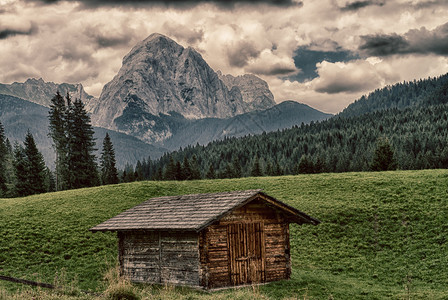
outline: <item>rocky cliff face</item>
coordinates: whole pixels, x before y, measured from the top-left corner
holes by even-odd
[[[51,100],[58,90],[64,97],[68,92],[73,99],[79,98],[86,104],[90,102],[93,98],[93,96],[87,94],[84,90],[82,84],[70,84],[66,83],[58,84],[51,82],[45,82],[42,78],[38,79],[31,78],[23,83],[15,82],[11,84],[0,84],[0,94],[14,96],[23,99],[48,107],[50,106]]]
[[[230,91],[238,90],[241,94],[243,100],[246,105],[248,111],[263,110],[273,107],[276,103],[273,95],[269,88],[268,84],[263,80],[256,76],[251,74],[247,74],[240,76],[235,77],[231,75],[223,75],[219,70],[217,73],[219,77]]]
[[[112,81],[106,84],[97,103],[89,107],[95,118],[96,125],[113,128],[118,125],[110,122],[120,117],[126,117],[127,111],[131,110],[134,116],[137,110],[141,110],[142,114],[150,114],[156,116],[173,112],[181,114],[187,118],[198,119],[208,117],[227,118],[246,112],[246,107],[240,95],[232,95],[215,72],[211,69],[198,52],[191,48],[185,48],[165,36],[158,34],[153,34],[138,44],[124,57],[122,67]],[[150,119],[147,125],[151,125]]]
[[[274,106],[273,97],[264,81],[252,75],[237,77],[218,75],[204,60],[200,54],[191,47],[185,48],[169,38],[159,34],[152,34],[133,48],[123,59],[122,67],[112,81],[105,85],[98,101],[93,101],[86,107],[92,113],[92,121],[94,125],[116,130],[130,134],[150,143],[161,142],[172,135],[174,127],[179,125],[167,120],[164,116],[178,114],[187,119],[220,118],[228,118],[257,109],[265,109]],[[222,81],[219,76],[227,81]]]

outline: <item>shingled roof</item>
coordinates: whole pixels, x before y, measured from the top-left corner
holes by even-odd
[[[170,230],[193,231],[200,231],[211,224],[220,219],[233,210],[238,208],[248,203],[258,197],[267,202],[268,205],[273,206],[286,214],[287,218],[291,221],[299,224],[308,223],[316,225],[321,222],[309,216],[302,212],[275,199],[265,194],[259,190],[247,190],[241,191],[201,194],[195,194],[175,196],[168,196],[152,198],[90,229],[92,232],[101,231],[155,230]]]

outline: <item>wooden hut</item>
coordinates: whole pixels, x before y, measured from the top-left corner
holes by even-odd
[[[259,190],[242,191],[162,197],[153,198],[110,219],[90,229],[94,232],[101,231],[116,231],[118,235],[118,254],[121,273],[134,282],[164,283],[209,288],[224,287],[289,279],[291,271],[289,233],[289,223],[318,225],[319,221],[306,214],[267,195]]]

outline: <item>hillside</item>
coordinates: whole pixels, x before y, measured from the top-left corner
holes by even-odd
[[[217,141],[229,137],[240,137],[250,135],[256,135],[265,132],[269,132],[286,129],[302,123],[307,124],[311,122],[321,121],[332,117],[332,115],[321,112],[303,104],[293,101],[285,101],[265,110],[258,111],[254,111],[226,119],[208,118],[197,120],[188,120],[177,114],[160,117],[160,123],[170,123],[173,130],[173,135],[163,142],[162,146],[173,151],[186,146],[199,144],[206,145],[212,141]]]
[[[448,246],[446,234],[448,213],[446,206],[447,170],[428,170],[424,171],[408,171],[365,173],[324,174],[181,182],[142,182],[77,190],[12,199],[0,199],[0,274],[52,283],[57,274],[65,273],[67,283],[75,280],[75,284],[83,289],[104,290],[102,278],[107,269],[116,264],[116,235],[111,233],[90,233],[89,228],[151,197],[155,196],[261,188],[267,193],[321,220],[321,224],[317,226],[303,226],[291,225],[292,279],[258,287],[258,296],[270,299],[295,298],[320,299],[447,299],[446,287],[448,280]],[[237,291],[223,291],[210,295],[183,290],[173,291],[172,299],[246,299]],[[0,281],[0,289],[14,290],[17,286]],[[158,289],[148,288],[143,293],[157,297]]]
[[[210,143],[206,146],[194,146],[165,155],[153,162],[153,171],[166,170],[171,158],[176,162],[183,162],[185,157],[190,158],[197,156],[202,174],[205,177],[211,165],[219,177],[232,177],[249,176],[257,158],[265,175],[296,174],[300,171],[298,167],[301,160],[308,161],[308,173],[366,171],[370,170],[373,155],[379,139],[387,139],[391,145],[398,168],[403,170],[448,168],[448,75],[440,77],[414,83],[404,83],[377,91],[367,98],[362,98],[334,117],[324,120],[291,128],[259,135],[227,139]],[[410,98],[408,104],[398,107],[394,106],[397,94],[407,95],[418,94],[418,97]],[[233,163],[237,160],[241,169],[240,176],[228,175],[228,170],[234,169]],[[415,86],[421,86],[420,94],[416,92]],[[278,170],[273,172],[275,165]]]
[[[447,92],[448,88],[448,74],[442,75],[443,76],[400,83],[380,89],[374,91],[367,96],[363,96],[355,102],[351,104],[338,115],[342,117],[348,117],[357,116],[368,113],[390,109],[404,109],[409,107],[430,106],[428,105],[444,104],[448,102]]]

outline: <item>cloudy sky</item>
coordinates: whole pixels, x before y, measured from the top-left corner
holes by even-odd
[[[381,87],[401,81],[438,76],[448,72],[448,0],[221,0],[180,0],[160,1],[88,0],[70,1],[48,0],[0,0],[0,83],[22,82],[31,77],[57,82],[82,83],[88,93],[98,97],[103,87],[119,70],[123,56],[138,42],[155,32],[165,34],[184,46],[191,46],[198,50],[213,69],[234,75],[253,73],[267,81],[277,101],[296,100],[326,112],[337,113],[362,95]]]

